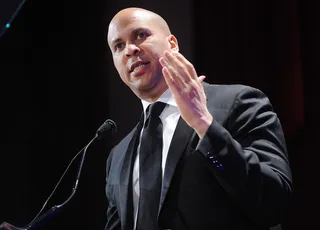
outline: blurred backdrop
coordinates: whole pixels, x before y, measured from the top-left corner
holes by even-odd
[[[165,18],[179,41],[180,50],[195,66],[198,74],[207,75],[206,82],[221,84],[246,84],[262,89],[270,99],[283,125],[287,142],[294,183],[294,198],[286,221],[281,228],[285,230],[319,229],[318,213],[319,201],[319,133],[319,96],[317,92],[320,73],[319,43],[320,39],[319,22],[319,1],[291,0],[226,0],[222,1],[190,0],[135,0],[48,1],[30,0],[25,2],[9,29],[0,37],[0,96],[1,104],[0,147],[0,222],[5,221],[21,227],[28,224],[36,215],[60,178],[70,161],[91,139],[100,125],[109,118],[115,121],[119,131],[115,137],[107,137],[91,146],[87,152],[77,192],[67,205],[52,218],[40,225],[37,229],[104,229],[107,204],[104,191],[105,179],[105,161],[111,148],[128,133],[139,118],[142,108],[141,103],[129,89],[122,83],[115,70],[105,37],[106,29],[111,18],[120,9],[130,6],[142,7],[157,12]],[[64,202],[71,193],[79,163],[80,156],[75,161],[44,210]],[[20,4],[19,0],[0,0],[1,25],[2,29]]]

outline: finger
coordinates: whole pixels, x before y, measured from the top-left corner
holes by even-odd
[[[198,81],[201,83],[205,80],[206,76],[202,75],[198,77]]]
[[[164,53],[164,57],[168,63],[170,63],[173,68],[177,71],[178,75],[182,77],[187,84],[191,79],[192,79],[189,73],[189,72],[186,67],[174,54],[176,52],[171,52],[167,51]]]
[[[164,58],[160,58],[160,62],[162,65],[162,66],[167,68],[166,70],[169,74],[172,79],[172,81],[174,81],[176,85],[179,89],[181,91],[185,91],[187,87],[187,85],[184,78],[182,77],[181,76],[171,64]]]
[[[173,94],[173,95],[177,95],[175,94],[179,93],[179,89],[176,84],[176,83],[171,76],[169,72],[167,67],[163,67],[162,70],[163,75],[166,82],[168,86]]]
[[[176,56],[176,57],[182,64],[188,72],[190,77],[194,79],[196,79],[198,76],[196,71],[192,63],[187,60],[182,54],[178,52],[174,52],[173,55]]]

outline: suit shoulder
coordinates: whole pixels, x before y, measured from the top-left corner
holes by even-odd
[[[247,91],[245,90],[252,91],[262,91],[252,86],[247,85],[243,84],[212,84],[204,83],[204,88],[207,88],[208,91],[215,91],[224,92],[227,94],[235,95],[242,91]]]
[[[138,125],[132,129],[120,142],[113,147],[107,159],[107,171],[109,171],[112,165],[116,165],[123,160],[127,151],[129,144],[133,137]]]
[[[265,96],[263,92],[259,89],[248,85],[240,84],[211,84],[205,83],[204,86],[206,93],[208,97],[214,96],[216,98],[220,98],[224,100],[233,100],[237,97],[243,95],[248,95],[255,94],[255,97],[261,95]]]
[[[122,146],[127,143],[131,140],[134,133],[137,128],[138,125],[137,125],[123,138],[122,138],[114,148],[116,148]]]
[[[127,148],[135,133],[138,127],[138,123],[127,135],[118,142],[118,144],[117,144],[113,147],[112,152],[123,152],[124,149],[128,149]],[[119,155],[119,153],[116,153],[116,155]]]

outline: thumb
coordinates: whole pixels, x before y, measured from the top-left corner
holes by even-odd
[[[207,76],[202,75],[198,77],[198,79],[200,83],[203,82],[206,77]]]

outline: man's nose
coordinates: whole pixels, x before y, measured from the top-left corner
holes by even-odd
[[[134,44],[128,44],[126,48],[126,56],[128,57],[133,56],[140,52],[140,48]]]

